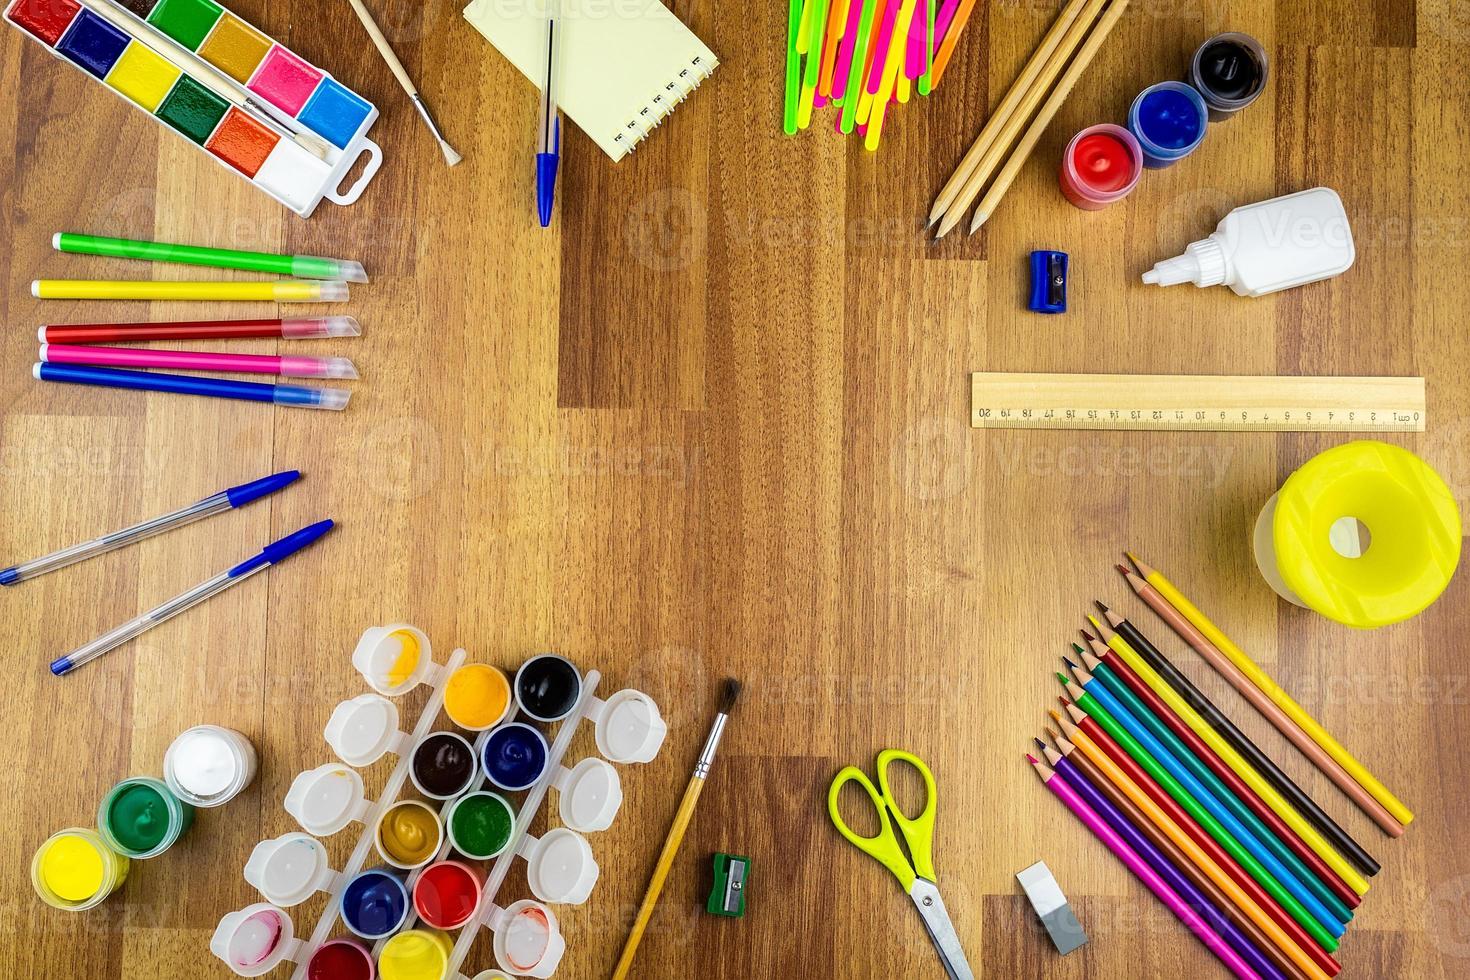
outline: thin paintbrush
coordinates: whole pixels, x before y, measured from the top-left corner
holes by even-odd
[[[439,146],[449,166],[457,165],[463,158],[447,141],[409,75],[370,13],[360,0],[348,0],[384,60],[417,109]]]
[[[183,73],[232,105],[262,117],[278,130],[317,158],[325,159],[330,147],[324,140],[302,129],[301,125],[269,104],[257,101],[254,95],[232,78],[167,35],[121,11],[106,0],[78,0],[81,4],[177,68]]]
[[[624,980],[628,975],[636,952],[693,814],[727,722],[741,689],[740,681],[727,677],[723,683],[720,709],[713,721],[707,738],[670,829],[648,885],[643,901],[613,975],[614,980]]]

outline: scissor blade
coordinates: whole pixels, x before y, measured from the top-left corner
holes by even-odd
[[[932,882],[918,877],[909,893],[924,921],[926,929],[942,959],[948,976],[956,980],[974,980],[974,975],[970,967],[936,885]]]

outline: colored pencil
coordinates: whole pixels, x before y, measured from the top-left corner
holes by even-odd
[[[1269,949],[1281,955],[1187,859],[1183,854],[1093,769],[1091,774],[1039,739],[1034,739],[1036,746],[1056,772],[1064,777],[1085,803],[1111,826],[1125,842],[1149,864],[1170,887],[1260,976],[1284,980],[1287,975],[1265,952]]]
[[[345,409],[351,393],[346,389],[235,381],[231,380],[38,362],[33,368],[33,375],[38,380],[54,382],[195,395],[237,400],[268,402],[283,406],[337,410]]]
[[[202,320],[138,323],[49,324],[39,328],[38,339],[43,343],[109,343],[157,340],[265,338],[299,339],[360,336],[359,322],[351,316],[278,319]]]
[[[290,280],[255,282],[222,281],[218,282],[56,280],[34,280],[31,285],[32,296],[42,299],[199,301],[334,302],[348,300],[349,285],[340,281],[300,281]]]
[[[374,19],[360,0],[348,0],[378,52],[410,99],[438,144],[449,166],[454,166],[461,162],[462,158],[447,141],[414,83]]]
[[[355,379],[359,375],[349,358],[293,355],[261,355],[215,352],[181,351],[84,345],[41,344],[39,359],[44,363],[70,364],[128,368],[155,368],[202,371],[258,373],[305,378]]]
[[[1005,96],[986,121],[979,134],[936,197],[929,214],[930,226],[954,212],[947,225],[950,229],[962,218],[965,207],[992,174],[995,166],[1019,133],[1098,15],[1105,0],[1071,0],[1060,13]],[[963,191],[970,195],[964,204],[955,203]],[[972,181],[979,181],[973,189]]]
[[[1073,695],[1077,706],[1095,721],[1165,789],[1271,896],[1324,950],[1331,952],[1337,949],[1339,942],[1264,865],[1259,859],[1236,838],[1216,816],[1214,811],[1195,797],[1169,766],[1160,761],[1134,735],[1132,729],[1121,724],[1099,700],[1086,690],[1071,691],[1071,682],[1059,673],[1058,678]]]
[[[1352,917],[1352,910],[1244,801],[1206,762],[1189,741],[1178,735],[1153,705],[1157,704],[1172,718],[1174,713],[1155,696],[1152,702],[1135,691],[1116,668],[1129,669],[1113,657],[1106,662],[1089,657],[1098,666],[1095,670],[1088,668],[1094,679],[1119,701],[1248,831],[1290,875],[1302,884],[1317,904],[1303,901],[1321,919],[1326,916],[1336,923],[1347,923]],[[1195,737],[1195,742],[1207,754],[1210,750]]]
[[[1091,652],[1075,647],[1084,659],[1084,665],[1096,675],[1094,664],[1102,663],[1128,687],[1169,729],[1271,832],[1342,905],[1340,917],[1346,919],[1361,902],[1361,896],[1328,865],[1237,772],[1170,704],[1163,699],[1153,686],[1154,678],[1143,676],[1113,648],[1083,631]]]
[[[1249,912],[1252,906],[1274,926],[1275,932],[1289,941],[1282,947],[1299,966],[1311,973],[1314,969],[1328,976],[1335,976],[1342,967],[1255,879],[1246,869],[1212,837],[1194,816],[1196,810],[1181,806],[1152,774],[1156,764],[1147,769],[1077,704],[1059,695],[1058,700],[1066,714],[1051,709],[1049,713],[1065,735],[1101,768],[1110,773],[1115,770],[1127,780],[1115,780],[1119,785],[1137,790],[1178,828],[1252,904],[1244,906]]]
[[[312,256],[291,255],[69,233],[57,232],[52,239],[53,248],[59,252],[241,270],[315,280],[343,280],[355,283],[367,283],[368,279],[361,262]]]
[[[1134,850],[1128,843],[1091,809],[1063,777],[1050,767],[1028,754],[1027,758],[1043,782],[1079,819],[1096,836],[1120,859],[1132,874],[1145,884],[1235,975],[1243,980],[1258,980],[1259,976]]]
[[[1329,980],[1330,975],[1266,912],[1264,907],[1225,870],[1224,864],[1232,864],[1228,856],[1220,852],[1219,859],[1200,845],[1182,825],[1162,807],[1085,733],[1053,709],[1049,711],[1063,732],[1048,730],[1059,751],[1090,776],[1101,790],[1111,786],[1116,802],[1132,819],[1145,818],[1199,874],[1227,904],[1254,927],[1254,935],[1262,937],[1268,945],[1262,948],[1284,972],[1313,980]],[[1143,781],[1153,783],[1145,773],[1139,772]],[[1270,898],[1262,893],[1261,900],[1270,905]],[[1190,823],[1187,813],[1179,816]]]
[[[1131,554],[1127,553],[1140,575],[1206,642],[1197,645],[1188,635],[1180,634],[1218,670],[1217,659],[1204,651],[1208,648],[1230,662],[1248,682],[1248,686],[1265,695],[1278,710],[1267,717],[1320,768],[1363,807],[1361,795],[1350,792],[1334,771],[1323,767],[1320,754],[1307,751],[1293,730],[1303,733],[1393,819],[1386,822],[1376,810],[1365,809],[1389,836],[1400,836],[1414,814],[1246,654],[1237,646],[1163,575]],[[1249,698],[1231,674],[1226,678]]]
[[[1157,673],[1259,772],[1349,860],[1364,874],[1376,875],[1380,869],[1379,863],[1261,750],[1215,705],[1130,621],[1113,610],[1104,608],[1105,619]],[[1143,583],[1131,570],[1119,564],[1118,569],[1135,582]]]
[[[1173,739],[1172,735],[1136,703],[1127,704],[1102,682],[1078,666],[1071,665],[1076,682],[1150,753],[1266,870],[1295,900],[1317,924],[1336,939],[1345,933],[1345,923],[1335,917],[1297,875],[1292,872],[1250,823],[1241,817],[1244,808],[1233,807],[1222,797],[1210,780],[1201,778],[1200,772],[1206,772]],[[1168,739],[1161,739],[1159,734],[1168,734]]]

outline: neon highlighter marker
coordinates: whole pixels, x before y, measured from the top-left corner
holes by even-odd
[[[149,391],[157,391],[231,399],[268,402],[283,406],[338,410],[345,409],[351,394],[347,389],[250,382],[52,363],[35,363],[32,373],[37,380]]]
[[[184,507],[94,539],[71,546],[9,568],[0,569],[0,585],[12,585],[213,515],[229,509],[237,508],[285,487],[300,477],[299,470],[288,470],[244,484],[228,488]]]
[[[536,180],[538,215],[541,227],[549,227],[553,209],[555,184],[559,160],[559,129],[560,121],[555,92],[559,41],[557,20],[559,0],[548,0],[547,21],[547,67],[542,89],[542,100],[536,158]]]
[[[154,368],[226,372],[260,373],[305,378],[356,379],[358,374],[351,360],[343,357],[288,355],[257,355],[210,352],[180,351],[83,345],[50,344],[41,344],[39,357],[42,362],[50,363],[130,368]]]
[[[353,316],[336,316],[278,319],[255,319],[119,323],[51,324],[39,328],[38,338],[42,343],[83,344],[157,340],[263,338],[301,339],[359,336],[362,328]]]
[[[60,252],[242,270],[316,280],[343,280],[355,283],[367,283],[368,279],[362,264],[355,261],[309,256],[289,255],[77,234],[60,231],[53,236],[53,248]]]
[[[54,675],[61,676],[133,639],[155,626],[242,581],[255,573],[280,561],[317,540],[333,528],[334,522],[328,519],[303,528],[265,547],[262,551],[82,646],[51,662],[50,669]]]

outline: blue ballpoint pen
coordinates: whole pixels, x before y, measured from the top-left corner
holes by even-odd
[[[317,540],[333,528],[334,521],[327,519],[305,527],[265,547],[261,552],[108,632],[52,662],[49,668],[54,675],[61,676],[106,653],[176,615],[242,581],[255,573],[280,561]]]
[[[299,470],[288,470],[244,484],[228,488],[181,508],[91,540],[74,545],[26,562],[0,570],[0,585],[12,585],[70,565],[229,509],[237,508],[286,486],[300,477]]]
[[[547,0],[547,67],[542,86],[542,100],[536,159],[536,189],[539,220],[542,227],[549,227],[553,209],[555,185],[559,160],[560,122],[555,93],[557,66],[558,30],[556,7],[560,0]]]

